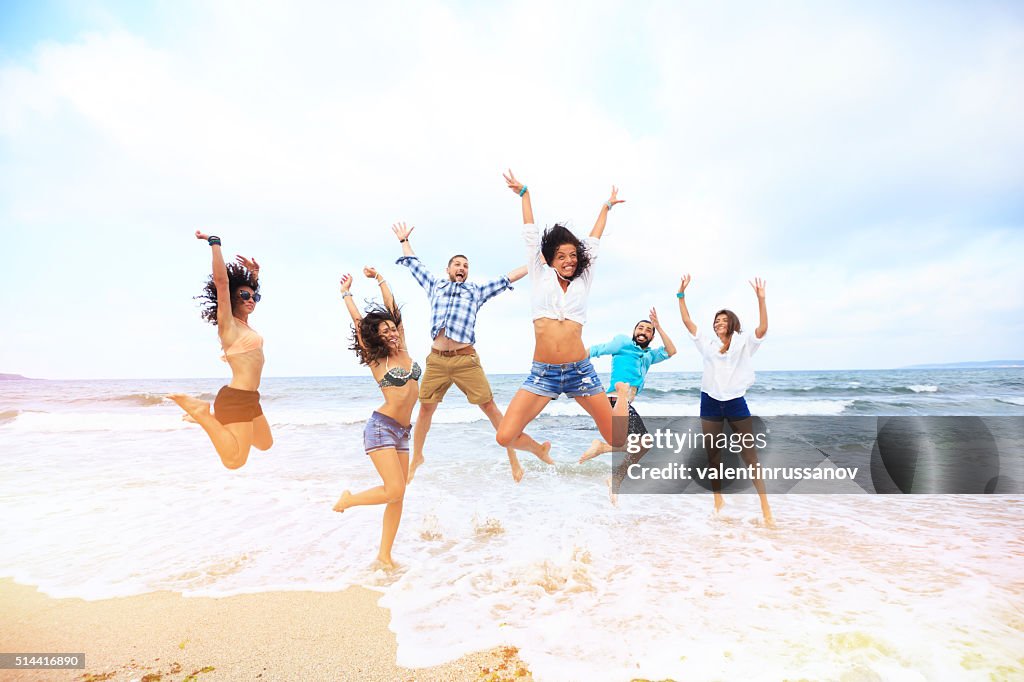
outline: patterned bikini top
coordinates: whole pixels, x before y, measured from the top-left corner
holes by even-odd
[[[419,365],[414,360],[410,370],[399,367],[388,369],[388,361],[386,358],[386,371],[382,378],[378,381],[380,388],[391,387],[399,387],[404,386],[409,380],[418,381],[422,373]]]

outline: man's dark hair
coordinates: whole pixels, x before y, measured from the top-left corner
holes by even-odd
[[[391,321],[399,328],[402,323],[401,314],[398,308],[392,311],[377,303],[369,303],[359,324],[358,335],[354,323],[351,327],[352,332],[350,350],[354,351],[359,359],[360,363],[368,366],[378,363],[390,354],[390,348],[381,336],[378,329],[382,322]]]
[[[447,267],[450,267],[452,263],[456,258],[460,258],[460,257],[464,259],[468,262],[468,257],[462,254],[456,254],[449,259]]]
[[[254,293],[259,293],[259,283],[245,267],[237,263],[226,263],[231,301],[227,302],[230,308],[237,292],[243,285],[252,289]],[[213,325],[217,325],[217,314],[218,308],[217,287],[211,274],[204,286],[202,294],[193,298],[200,301],[202,318]]]
[[[567,227],[557,223],[545,231],[541,240],[541,251],[545,261],[550,267],[558,247],[567,244],[571,245],[577,250],[577,266],[575,272],[567,279],[572,280],[586,272],[591,263],[591,258],[585,246]]]

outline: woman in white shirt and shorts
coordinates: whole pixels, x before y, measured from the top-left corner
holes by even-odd
[[[768,324],[765,297],[765,282],[759,278],[750,283],[758,299],[759,311],[759,324],[752,334],[743,332],[738,317],[730,310],[724,309],[716,312],[712,327],[715,334],[698,333],[697,325],[691,319],[685,300],[685,291],[691,280],[688,274],[683,276],[677,295],[681,318],[703,359],[704,368],[701,386],[701,399],[700,414],[703,433],[713,435],[715,440],[723,433],[724,421],[728,420],[734,432],[740,434],[752,434],[752,418],[744,397],[746,390],[753,384],[755,377],[751,357],[759,348],[767,331]],[[770,526],[774,524],[763,481],[756,477],[753,482],[759,496],[765,523]],[[742,456],[746,466],[758,466],[756,451],[751,447],[743,447]],[[724,503],[720,490],[720,480],[712,479],[715,512],[719,511]],[[706,447],[710,466],[717,469],[721,460],[719,447]]]
[[[617,189],[613,187],[609,200],[603,204],[596,222],[588,238],[579,241],[566,227],[557,224],[540,235],[533,219],[529,190],[509,172],[504,176],[508,186],[522,198],[523,233],[528,252],[527,265],[532,287],[531,302],[535,341],[532,371],[511,401],[497,430],[496,441],[503,446],[511,445],[549,402],[563,393],[577,401],[593,418],[604,440],[618,447],[625,443],[628,400],[626,383],[616,385],[620,398],[613,410],[589,358],[588,350],[582,339],[582,329],[586,319],[586,309],[601,237],[611,208],[622,201],[617,199]],[[613,416],[622,416],[620,434],[613,434]]]

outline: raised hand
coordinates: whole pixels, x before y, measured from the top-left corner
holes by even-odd
[[[748,282],[754,290],[756,295],[759,300],[765,300],[765,291],[766,281],[760,278],[755,278],[754,280]]]
[[[349,292],[353,279],[350,274],[345,274],[341,277],[340,284],[340,289],[341,293]]]
[[[250,272],[258,275],[260,267],[254,258],[250,259],[244,257],[240,255],[236,255],[236,261]]]
[[[516,179],[510,168],[503,176],[509,188],[517,194],[519,194],[524,186],[524,184]]]
[[[399,241],[407,240],[414,229],[414,226],[408,226],[408,228],[404,222],[400,222],[392,225],[392,229]]]
[[[682,276],[678,292],[680,293],[684,293],[691,280],[691,274],[686,274]]]
[[[660,328],[660,324],[656,310],[653,306],[649,312],[649,317],[653,326],[657,329]]]
[[[363,274],[368,278],[376,278],[378,275],[376,269],[372,267],[368,266],[364,266],[363,270]]]
[[[618,190],[616,186],[612,186],[611,193],[610,197],[606,203],[606,206],[610,209],[616,205],[620,203],[624,203],[625,200],[621,200],[617,199],[617,194]]]
[[[196,230],[195,235],[196,238],[200,240],[206,241],[208,240],[210,235],[207,234],[200,231],[201,230]]]

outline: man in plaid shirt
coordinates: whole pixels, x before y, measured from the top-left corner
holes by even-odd
[[[468,282],[469,264],[465,255],[455,255],[449,261],[445,279],[433,276],[414,253],[409,241],[413,227],[400,223],[392,227],[401,244],[404,255],[395,262],[409,267],[415,279],[426,291],[431,301],[431,335],[433,342],[419,386],[420,411],[414,427],[413,452],[408,481],[412,480],[416,469],[424,462],[423,449],[434,412],[453,382],[465,395],[469,402],[480,407],[496,430],[503,416],[496,403],[474,347],[476,318],[479,308],[489,299],[511,287],[512,283],[525,276],[527,269],[524,265],[504,276],[480,285]],[[516,454],[516,449],[530,451],[547,464],[554,464],[549,455],[550,442],[540,443],[525,433],[507,451],[514,480],[519,483],[524,473]]]

